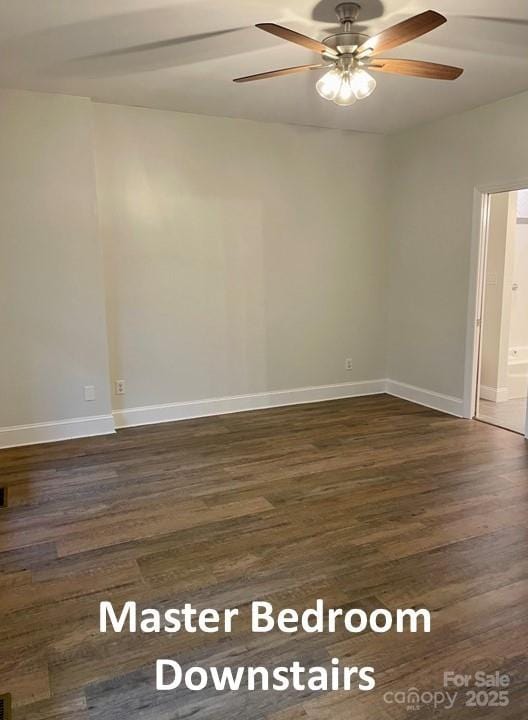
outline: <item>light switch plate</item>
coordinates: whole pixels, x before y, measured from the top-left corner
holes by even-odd
[[[95,401],[96,397],[95,390],[95,386],[85,386],[84,389],[84,400],[87,401]]]

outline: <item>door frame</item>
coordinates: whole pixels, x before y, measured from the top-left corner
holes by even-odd
[[[466,340],[466,352],[464,386],[463,411],[465,418],[474,419],[475,414],[479,376],[480,340],[485,283],[487,248],[489,224],[490,195],[498,193],[511,192],[528,188],[528,177],[508,180],[478,186],[474,188],[472,237],[471,242],[469,289]],[[525,432],[525,436],[528,440],[528,411]]]

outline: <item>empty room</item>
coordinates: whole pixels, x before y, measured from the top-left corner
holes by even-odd
[[[358,0],[76,0],[5,0],[0,3],[0,711],[1,720],[451,720],[525,720],[528,716],[528,265],[528,136],[528,6],[524,0]]]

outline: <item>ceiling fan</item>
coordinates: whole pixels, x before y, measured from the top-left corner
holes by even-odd
[[[432,79],[455,80],[463,73],[463,69],[429,62],[392,58],[379,58],[378,55],[428,33],[446,22],[446,18],[437,12],[429,10],[397,24],[372,37],[354,31],[353,24],[357,19],[362,6],[355,2],[344,2],[337,5],[336,14],[343,27],[342,31],[328,37],[321,42],[274,23],[259,23],[256,27],[280,38],[297,44],[321,54],[323,62],[281,69],[235,79],[234,82],[241,83],[325,68],[331,68],[315,85],[320,96],[341,106],[348,106],[371,95],[377,83],[368,70]]]

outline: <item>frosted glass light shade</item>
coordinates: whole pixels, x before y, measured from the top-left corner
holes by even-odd
[[[343,106],[348,106],[354,104],[357,98],[356,97],[353,86],[352,75],[349,71],[342,72],[342,77],[339,89],[333,100],[336,105]]]
[[[376,87],[376,80],[371,75],[361,68],[357,68],[352,74],[352,89],[357,99],[363,99],[368,97],[372,94]]]
[[[329,100],[334,100],[340,88],[342,76],[341,70],[334,68],[319,79],[316,85],[317,91],[322,98]]]

